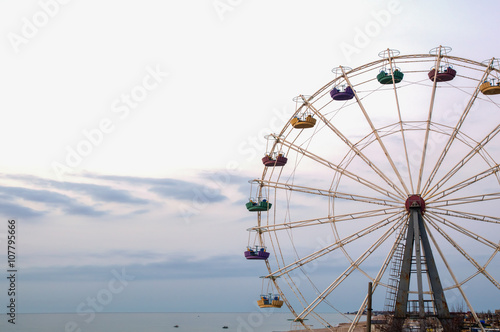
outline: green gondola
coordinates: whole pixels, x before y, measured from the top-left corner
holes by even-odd
[[[377,80],[382,84],[392,84],[393,82],[392,76],[390,73],[386,73],[383,69],[377,76]],[[397,83],[401,82],[403,78],[404,74],[400,71],[396,69],[393,74],[394,76],[394,82]]]
[[[272,204],[265,199],[263,199],[263,200],[259,202],[255,202],[251,200],[250,201],[246,203],[246,208],[250,211],[267,211],[271,208]]]

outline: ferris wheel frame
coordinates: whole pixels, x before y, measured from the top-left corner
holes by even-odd
[[[500,200],[500,190],[463,196],[453,196],[485,179],[493,179],[500,185],[500,166],[487,149],[496,150],[500,145],[495,139],[500,130],[500,119],[495,127],[478,138],[468,134],[464,129],[474,106],[481,100],[494,109],[500,109],[500,104],[490,97],[500,74],[498,59],[492,58],[485,63],[448,55],[452,48],[438,46],[428,54],[400,55],[395,50],[387,49],[380,53],[381,58],[353,69],[341,66],[332,70],[336,77],[311,95],[294,97],[297,107],[290,120],[279,133],[269,135],[275,142],[266,154],[286,151],[290,164],[265,164],[261,177],[252,181],[258,184],[258,197],[269,197],[267,208],[257,212],[257,225],[248,230],[256,232],[260,247],[268,244],[273,253],[265,262],[269,274],[265,276],[274,287],[297,321],[305,325],[304,320],[312,314],[327,327],[331,324],[314,311],[338,287],[356,271],[373,283],[373,293],[379,285],[396,292],[400,287],[382,281],[402,244],[410,233],[409,228],[420,229],[428,238],[423,242],[421,233],[413,240],[418,251],[421,243],[429,252],[431,244],[452,281],[452,285],[441,287],[442,291],[456,289],[479,324],[483,328],[463,286],[479,274],[500,290],[500,282],[487,270],[500,249],[500,242],[456,221],[469,220],[499,228],[500,216],[490,215],[455,208]],[[336,251],[341,251],[347,261],[346,268],[326,287],[319,289],[305,272],[305,277],[316,291],[315,299],[307,300],[289,274]],[[290,260],[284,258],[283,249],[294,249],[294,244],[286,246],[278,236],[325,225],[331,226],[334,240],[329,244]],[[328,200],[328,216],[292,220],[289,211],[278,217],[276,211],[284,204],[275,198],[278,192],[284,196],[300,194]],[[453,126],[434,120],[438,111],[436,98],[444,86],[463,93],[469,97]],[[406,90],[411,86],[423,87],[430,95],[425,116],[415,119],[405,120],[401,89],[402,84]],[[333,176],[324,188],[295,183],[297,168],[303,159],[332,172]],[[320,154],[324,151],[309,149],[314,136],[323,129],[336,138],[344,147],[346,152],[334,161]],[[391,92],[395,121],[385,122],[375,119],[372,108],[364,102],[382,90]],[[352,139],[352,132],[345,132],[335,122],[335,115],[353,108],[362,114],[367,132]],[[474,269],[473,273],[459,280],[435,236],[447,241]],[[490,250],[489,258],[480,262],[449,234],[450,230]],[[361,266],[375,251],[390,242],[391,235],[395,237],[376,274],[365,271]],[[345,247],[377,232],[377,238],[354,258]],[[407,141],[415,131],[421,138],[417,168],[410,162],[411,146]],[[374,207],[370,209],[337,213],[338,206],[346,202]],[[343,223],[369,220],[362,227],[347,235],[340,230]],[[419,290],[405,292],[417,294],[422,305],[424,295],[435,301],[438,291],[424,289],[419,285]],[[397,136],[400,143],[402,162],[395,159],[393,150],[388,142]],[[478,160],[485,166],[482,170],[454,179]],[[369,299],[366,294],[351,325],[350,332],[360,319]],[[439,137],[443,142],[436,154],[430,152],[431,137]],[[346,180],[372,194],[342,189]],[[420,256],[412,251],[402,258],[416,258],[418,272],[422,276]],[[462,156],[450,162],[458,144],[464,151]],[[404,68],[430,63],[431,68],[412,70]],[[377,85],[377,81],[381,85],[372,90],[361,90],[366,85]],[[429,74],[421,80],[407,78],[425,73]],[[359,174],[355,167],[364,164],[364,171]],[[292,304],[291,296],[297,297],[300,305]],[[455,77],[462,85],[453,85]],[[379,74],[364,78],[378,70]],[[374,146],[381,154],[373,154]],[[384,157],[384,167],[378,165]],[[443,171],[443,165],[450,168]],[[500,86],[495,92],[500,93]]]

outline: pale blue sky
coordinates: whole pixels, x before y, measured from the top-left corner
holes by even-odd
[[[389,47],[400,50],[402,54],[427,53],[431,48],[442,45],[452,46],[454,55],[479,61],[500,55],[496,24],[500,5],[492,2],[434,1],[235,1],[223,0],[189,1],[133,0],[85,1],[0,1],[0,55],[1,114],[0,129],[0,220],[0,246],[5,248],[6,219],[18,219],[19,307],[20,312],[76,312],[80,304],[107,288],[117,273],[130,279],[113,286],[117,293],[101,311],[253,311],[265,265],[245,261],[242,254],[247,244],[247,229],[256,222],[244,207],[249,191],[248,180],[260,176],[262,169],[260,159],[265,150],[263,135],[279,130],[294,110],[293,97],[301,93],[312,94],[334,77],[330,70],[339,65],[354,67],[378,59],[377,53]],[[0,283],[0,303],[7,303],[5,278]],[[5,266],[5,249],[0,249],[0,266]],[[346,303],[346,310],[356,311],[358,305]],[[498,306],[498,301],[485,303],[485,308]],[[371,36],[361,33],[372,26]]]

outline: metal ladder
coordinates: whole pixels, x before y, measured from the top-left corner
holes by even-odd
[[[387,287],[385,302],[384,307],[384,311],[389,312],[394,312],[395,308],[395,303],[399,284],[400,274],[403,256],[404,250],[404,238],[398,245],[395,250],[392,260],[388,282],[388,289]]]

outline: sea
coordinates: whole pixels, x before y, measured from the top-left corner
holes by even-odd
[[[87,315],[83,317],[73,313],[49,314],[16,314],[15,325],[7,314],[0,315],[0,332],[115,332],[225,332],[263,332],[286,331],[298,329],[303,329],[302,325],[299,326],[291,320],[292,315],[287,313],[250,312],[246,313],[207,313],[97,313],[93,316]],[[333,327],[342,322],[348,322],[355,317],[329,313],[320,315],[326,318]],[[319,328],[324,327],[318,322],[312,320],[304,322],[313,328]]]

